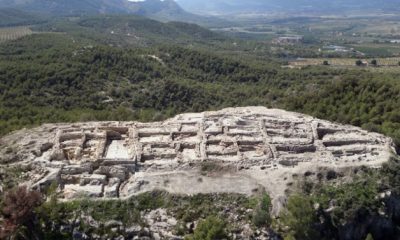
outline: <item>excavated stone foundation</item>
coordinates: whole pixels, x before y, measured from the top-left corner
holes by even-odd
[[[388,160],[393,151],[392,140],[380,134],[370,133],[355,127],[341,125],[286,111],[261,107],[245,107],[243,108],[230,108],[219,111],[178,115],[174,118],[163,122],[146,123],[132,122],[93,122],[69,124],[47,124],[34,129],[18,131],[1,139],[0,157],[1,163],[26,164],[33,164],[31,181],[27,184],[33,187],[41,188],[53,182],[57,182],[63,198],[72,199],[85,196],[95,198],[124,198],[147,191],[164,190],[174,193],[190,194],[220,192],[227,192],[249,194],[265,189],[275,200],[283,195],[293,175],[304,173],[321,167],[334,168],[343,168],[363,165],[377,167]]]

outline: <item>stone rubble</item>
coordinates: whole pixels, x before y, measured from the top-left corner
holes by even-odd
[[[177,228],[180,224],[173,215],[163,208],[158,208],[158,209],[142,211],[140,214],[143,222],[141,223],[131,223],[126,227],[122,222],[117,220],[97,221],[91,216],[83,215],[80,216],[79,220],[76,220],[74,224],[66,225],[62,227],[63,231],[68,232],[74,232],[74,239],[79,240],[84,239],[122,239],[145,239],[164,240],[168,239],[181,240],[185,238],[177,235]],[[269,240],[278,239],[271,230],[263,227],[256,229],[249,224],[247,218],[241,219],[238,212],[233,211],[229,213],[223,213],[226,219],[225,220],[232,223],[232,228],[231,239],[241,240],[245,239],[264,240]],[[86,236],[85,230],[89,227],[92,229],[110,229],[111,231],[101,236],[91,232],[90,236]],[[194,222],[188,222],[184,228],[192,233],[201,219]],[[119,234],[118,238],[114,236]],[[113,237],[110,236],[111,233]]]

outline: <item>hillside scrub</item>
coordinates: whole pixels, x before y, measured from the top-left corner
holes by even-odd
[[[316,67],[299,70],[277,69],[274,64],[262,64],[256,60],[243,62],[239,59],[220,56],[206,51],[194,50],[171,46],[154,49],[122,49],[99,44],[90,46],[73,43],[68,35],[42,34],[30,36],[13,42],[0,45],[0,135],[23,127],[36,125],[47,122],[71,122],[97,120],[129,120],[152,121],[165,119],[179,113],[221,109],[225,107],[257,105],[280,108],[309,114],[319,118],[360,126],[368,130],[384,133],[394,138],[398,145],[400,137],[400,114],[397,107],[400,103],[399,92],[399,75],[347,70],[324,69]],[[161,59],[163,64],[150,56],[154,55]]]
[[[26,195],[35,197],[30,199],[36,206],[29,206],[29,211],[20,216],[18,221],[13,222],[13,228],[7,228],[8,212],[13,203],[8,200],[10,195],[15,196],[14,191],[22,192],[21,188],[11,189],[3,196],[2,213],[0,217],[4,217],[5,222],[0,222],[0,230],[8,229],[8,232],[2,232],[6,238],[20,233],[19,229],[24,230],[25,235],[19,239],[71,239],[74,232],[80,232],[89,236],[101,236],[111,238],[122,236],[129,238],[124,229],[128,229],[134,226],[141,228],[146,228],[150,227],[144,218],[145,214],[158,209],[164,209],[178,221],[175,232],[179,236],[189,239],[231,239],[232,232],[236,232],[246,223],[251,223],[251,212],[258,207],[257,203],[262,203],[270,206],[268,195],[250,197],[238,194],[200,194],[192,196],[175,195],[164,192],[149,192],[124,200],[108,200],[100,201],[88,199],[80,199],[66,202],[58,200],[56,186],[52,184],[40,200],[35,196],[39,193],[29,190],[22,198]],[[114,232],[111,227],[105,226],[111,221],[119,221],[122,228]],[[232,214],[241,218],[240,222],[234,222],[231,218]],[[194,222],[199,222],[194,230],[185,226],[194,224]],[[230,211],[226,212],[227,207]]]
[[[374,169],[362,168],[357,171],[350,182],[341,184],[336,182],[330,182],[322,184],[308,182],[312,187],[306,188],[310,191],[300,191],[290,196],[288,202],[286,210],[283,211],[277,225],[275,225],[276,230],[288,239],[373,239],[395,239],[400,233],[398,230],[399,226],[398,209],[400,199],[399,195],[397,178],[398,174],[399,163],[398,159],[392,159],[380,169]]]

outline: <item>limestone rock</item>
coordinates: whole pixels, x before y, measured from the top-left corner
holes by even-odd
[[[96,170],[95,173],[105,175],[108,177],[113,178],[117,178],[123,181],[124,180],[126,179],[128,171],[125,167],[121,166],[100,166],[99,169]]]
[[[105,222],[104,226],[107,228],[120,227],[124,226],[122,225],[124,224],[120,221],[112,220],[108,220],[110,221]]]
[[[75,184],[69,184],[64,186],[63,192],[64,194],[64,198],[68,199],[81,198],[88,197],[93,198],[97,198],[102,197],[103,193],[103,186],[82,186]]]
[[[115,198],[119,196],[119,189],[121,182],[122,181],[118,178],[111,178],[108,183],[104,188],[104,197],[109,198]]]
[[[95,186],[102,185],[106,184],[107,180],[106,176],[105,175],[97,174],[83,174],[85,175],[81,175],[80,180],[80,184],[81,186],[88,185],[93,185]]]
[[[173,217],[168,215],[166,210],[164,209],[156,209],[144,215],[144,219],[149,226],[150,226],[150,230],[153,234],[153,238],[164,239],[173,239],[177,237],[172,234],[172,232],[177,223],[177,220]]]

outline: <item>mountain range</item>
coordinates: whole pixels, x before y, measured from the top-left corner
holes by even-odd
[[[179,13],[184,11],[172,0],[167,0],[163,1],[159,0],[131,1],[127,0],[0,0],[0,8],[14,8],[31,12],[45,13],[62,15],[69,14],[73,15],[76,14],[112,13],[131,13],[154,14],[167,9]]]
[[[31,14],[53,16],[69,16],[84,15],[107,14],[132,14],[149,17],[155,19],[163,21],[180,21],[201,23],[205,23],[210,19],[208,18],[192,14],[184,10],[173,0],[141,0],[137,1],[127,0],[0,0],[0,10],[6,11],[4,10],[20,11]]]
[[[239,0],[0,0],[0,18],[9,22],[10,17],[25,19],[27,15],[32,20],[32,15],[41,16],[70,16],[85,15],[108,14],[133,14],[147,17],[162,21],[179,21],[195,23],[202,25],[225,25],[230,20],[222,20],[215,17],[210,17],[210,15],[225,15],[241,13],[266,13],[270,12],[307,13],[320,13],[324,14],[335,13],[346,13],[350,11],[385,11],[394,12],[400,10],[400,5],[397,0],[385,0],[381,1],[371,0],[334,0],[330,1],[320,0]]]
[[[360,10],[375,10],[395,11],[400,9],[400,5],[398,0],[380,0],[382,1],[371,0],[305,0],[245,0],[177,0],[180,5],[185,9],[192,12],[203,13],[217,13],[221,14],[232,13],[277,11],[282,12],[288,11],[291,12],[295,11],[324,12],[338,12]]]

